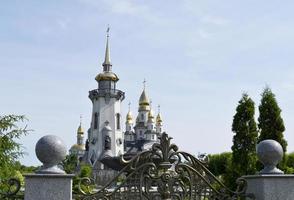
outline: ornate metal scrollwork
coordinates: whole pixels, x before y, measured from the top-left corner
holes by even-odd
[[[19,180],[15,178],[11,178],[7,180],[1,180],[0,183],[1,188],[0,193],[0,199],[21,199],[22,197],[21,195],[17,195],[17,194],[20,190],[21,186],[21,184]]]
[[[114,199],[146,199],[151,200],[155,199],[174,200],[174,199],[181,200],[191,199],[208,200],[212,199],[217,200],[234,200],[245,196],[254,200],[254,197],[245,194],[246,186],[246,181],[242,179],[237,180],[238,186],[237,191],[231,191],[206,168],[205,163],[188,153],[180,151],[176,145],[170,143],[171,139],[165,132],[160,138],[160,143],[155,143],[150,150],[140,153],[128,161],[121,157],[121,164],[125,166],[114,179],[100,189],[95,189],[95,183],[87,178],[81,179],[79,189],[82,194],[81,199],[85,200],[92,199],[101,199],[105,200]]]

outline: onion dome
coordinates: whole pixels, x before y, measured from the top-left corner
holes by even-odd
[[[79,151],[84,151],[85,149],[85,145],[83,144],[74,144],[71,148],[70,150],[73,151],[73,150],[76,151],[74,150]]]
[[[108,71],[104,72],[103,72],[97,75],[95,78],[96,81],[106,81],[104,80],[111,81],[118,81],[119,79],[118,77],[115,73]]]
[[[145,89],[144,89],[140,97],[139,102],[139,111],[149,111],[150,109],[150,103],[146,93]]]
[[[127,114],[126,119],[126,123],[131,124],[133,123],[133,119],[131,111],[130,110]]]
[[[161,114],[159,112],[156,118],[156,122],[157,124],[161,124],[162,122]]]
[[[146,122],[150,123],[154,123],[155,122],[154,119],[154,115],[152,109],[148,112],[148,121]]]
[[[80,124],[77,130],[77,134],[79,134],[83,135],[84,134],[84,130],[83,130],[81,122],[80,123]]]

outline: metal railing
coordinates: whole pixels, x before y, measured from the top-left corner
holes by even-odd
[[[11,179],[0,180],[0,199],[3,200],[19,200],[24,199],[24,196],[23,192],[19,191],[21,190],[21,184],[19,180],[15,178],[9,178]]]
[[[182,200],[194,199],[199,200],[235,200],[246,197],[254,199],[253,195],[245,194],[246,188],[246,182],[243,178],[237,181],[238,185],[237,190],[233,191],[228,188],[206,168],[205,163],[188,153],[180,151],[176,145],[170,143],[171,139],[165,132],[160,138],[160,143],[155,143],[150,150],[141,153],[129,160],[125,160],[121,156],[121,163],[124,167],[115,178],[99,189],[92,179],[86,178],[80,179],[79,188],[80,195],[76,196],[76,199],[87,200],[96,200],[101,199],[105,200],[116,199],[147,199]]]

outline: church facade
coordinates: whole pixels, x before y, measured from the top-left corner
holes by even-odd
[[[97,89],[91,90],[89,93],[89,97],[92,103],[92,117],[90,127],[87,133],[88,133],[83,157],[83,161],[90,164],[93,168],[94,173],[110,169],[99,161],[106,157],[116,157],[128,153],[135,154],[146,149],[150,148],[152,144],[158,141],[158,137],[162,134],[162,119],[159,108],[156,118],[154,115],[151,105],[150,99],[148,98],[145,86],[139,99],[138,114],[135,120],[130,109],[130,103],[128,112],[126,116],[125,125],[125,129],[123,129],[122,122],[121,106],[122,102],[125,98],[125,93],[117,88],[117,84],[120,78],[112,70],[112,64],[110,60],[109,33],[107,32],[106,48],[104,61],[102,65],[103,69],[95,78],[98,84]]]

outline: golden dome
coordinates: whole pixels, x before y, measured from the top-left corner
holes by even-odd
[[[146,93],[145,89],[144,89],[140,97],[139,102],[139,111],[143,110],[148,111],[150,110],[150,105],[149,100]]]
[[[148,112],[148,122],[150,122],[154,123],[154,115],[152,109]]]
[[[145,89],[144,89],[140,97],[139,101],[139,105],[149,105],[149,100],[146,93]]]
[[[101,73],[96,76],[95,80],[98,81],[106,81],[104,80],[118,81],[119,79],[118,77],[115,73],[107,71],[102,73]]]
[[[130,110],[127,114],[126,119],[127,123],[131,124],[132,122],[133,124],[133,119],[131,111]]]
[[[148,112],[148,118],[154,118],[154,115],[152,109]]]
[[[85,149],[85,145],[74,144],[71,148],[70,150],[75,150],[84,151]]]
[[[77,131],[78,134],[84,134],[84,131],[81,125],[82,124],[80,124]]]
[[[156,122],[158,123],[162,123],[162,119],[160,113],[159,113],[156,118]]]

